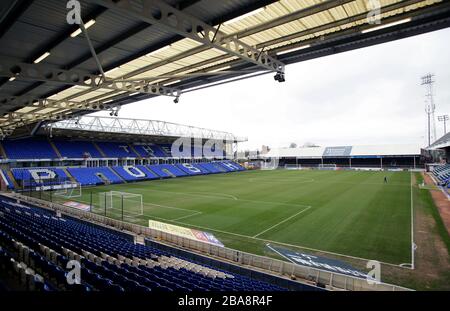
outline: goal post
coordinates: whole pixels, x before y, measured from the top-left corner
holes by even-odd
[[[337,169],[337,165],[335,164],[319,164],[318,166],[319,170],[335,170]]]
[[[143,199],[141,194],[137,194],[133,193],[117,191],[111,191],[107,192],[103,192],[99,193],[99,207],[101,210],[110,211],[114,213],[121,214],[128,217],[139,216],[143,215]]]
[[[285,164],[284,168],[288,170],[300,170],[302,168],[300,164]]]
[[[65,198],[67,199],[81,197],[82,195],[82,188],[80,183],[78,182],[66,181],[59,185],[53,186],[54,192],[54,196]]]

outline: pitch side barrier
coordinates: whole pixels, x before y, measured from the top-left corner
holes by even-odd
[[[233,249],[217,246],[164,232],[138,225],[124,222],[89,212],[46,201],[38,198],[29,197],[16,193],[5,193],[0,196],[2,196],[33,204],[39,207],[54,211],[58,211],[63,214],[118,230],[126,231],[135,235],[135,239],[140,238],[152,239],[173,245],[189,251],[207,256],[249,269],[267,273],[273,276],[282,277],[286,279],[296,280],[301,283],[313,286],[319,285],[331,290],[366,291],[411,291],[411,289],[395,285],[384,283],[369,284],[366,279],[359,278],[334,272],[327,271],[316,268],[298,265],[288,262],[272,258],[256,255]]]

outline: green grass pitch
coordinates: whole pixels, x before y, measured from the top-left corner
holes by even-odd
[[[214,233],[226,246],[256,253],[264,253],[264,244],[278,242],[288,247],[298,246],[345,255],[377,260],[398,265],[411,262],[411,213],[412,209],[411,182],[411,172],[325,171],[317,171],[277,170],[275,171],[255,171],[140,182],[83,189],[83,196],[72,200],[89,203],[92,192],[93,205],[99,206],[99,193],[111,190],[142,194],[144,203],[144,216],[133,216],[125,211],[125,220],[148,226],[148,219],[158,220]],[[107,210],[107,216],[121,219],[121,210]],[[384,184],[384,176],[388,176],[388,183]],[[97,207],[94,212],[105,213]]]

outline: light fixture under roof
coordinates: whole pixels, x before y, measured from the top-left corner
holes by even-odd
[[[179,82],[181,82],[181,80],[176,80],[166,83],[164,83],[164,86],[167,86],[175,84]]]
[[[85,24],[84,25],[85,29],[87,29],[93,25],[94,25],[96,21],[93,19],[89,21]],[[70,36],[73,38],[77,36],[82,33],[82,29],[80,28],[77,29],[77,30],[73,32]]]
[[[250,16],[252,16],[259,13],[264,11],[265,9],[265,7],[263,7],[258,9],[257,9],[250,12],[237,17],[227,21],[222,24],[224,25],[228,25],[234,23]]]
[[[110,70],[109,69],[106,73],[105,71],[105,74],[109,74],[118,70],[122,68],[119,66],[114,68]]]
[[[281,55],[296,51],[304,49],[311,47],[311,46],[312,45],[309,44],[305,45],[298,47],[290,49],[276,53],[277,55]]]
[[[226,66],[218,68],[208,71],[208,73],[212,73],[221,71],[231,68],[231,66],[229,65],[227,66]]]
[[[49,56],[50,56],[50,52],[45,52],[45,53],[35,60],[34,63],[37,64]]]
[[[411,18],[407,18],[401,20],[374,27],[366,29],[361,31],[362,34],[367,33],[390,27],[406,23],[411,21],[413,19]]]

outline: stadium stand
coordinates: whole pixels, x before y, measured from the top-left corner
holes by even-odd
[[[1,170],[2,174],[2,177],[5,178],[6,186],[7,184],[7,189],[12,190],[14,189],[14,184],[11,178],[8,174],[8,171],[6,169],[2,169],[4,170]]]
[[[191,152],[192,156],[198,158],[202,158],[204,156],[203,153],[203,148],[204,147],[195,145],[191,147]]]
[[[210,173],[211,174],[223,173],[224,172],[220,170],[215,166],[211,163],[199,163],[195,165],[202,169]]]
[[[443,164],[445,165],[436,166],[432,172],[435,177],[440,185],[442,186],[446,186],[450,188],[450,164]]]
[[[202,170],[192,164],[188,163],[184,163],[182,164],[176,164],[176,168],[177,167],[184,172],[189,175],[200,175],[204,174]]]
[[[149,169],[149,168],[144,165],[137,165],[135,166],[146,174],[148,180],[159,179],[160,179],[160,176],[155,173]]]
[[[231,161],[222,161],[218,162],[214,162],[217,164],[221,166],[225,169],[230,172],[239,171],[241,171],[246,170],[243,167],[235,162]]]
[[[196,168],[200,170],[202,174],[209,174],[213,173],[209,171],[202,166],[198,165],[201,163],[192,163],[194,164],[189,164]]]
[[[19,190],[24,187],[47,186],[60,184],[71,179],[77,182],[82,186],[86,186],[110,184],[114,184],[144,180],[153,180],[163,178],[180,177],[240,171],[245,169],[237,163],[230,161],[218,161],[213,163],[189,164],[191,163],[175,164],[164,164],[125,166],[101,167],[78,167],[58,168],[54,167],[32,168],[15,168],[11,169],[12,175],[21,186]],[[9,185],[9,189],[13,189],[14,182],[9,178],[7,170],[3,170],[3,175]]]
[[[142,180],[146,180],[155,179],[155,174],[151,173],[146,169],[142,166],[138,167],[132,166],[127,166],[123,167],[119,166],[115,166],[111,168],[125,180],[125,181],[130,182]]]
[[[204,291],[216,290],[223,291],[283,291],[285,288],[225,270],[176,255],[166,248],[162,249],[147,245],[135,244],[131,236],[68,217],[55,217],[55,214],[37,207],[18,204],[2,197],[0,204],[1,215],[0,220],[0,263],[2,267],[9,266],[20,276],[19,280],[26,289],[46,291],[66,290],[87,291],[97,290],[118,292],[129,291],[178,291],[187,292],[199,290]],[[74,259],[81,263],[81,284],[68,285],[66,268],[68,261]],[[304,289],[316,290],[316,288],[302,284]]]
[[[134,158],[139,156],[130,148],[130,147],[127,143],[113,142],[96,142],[99,147],[107,157],[114,158]]]
[[[12,159],[52,159],[59,158],[48,141],[44,139],[21,139],[19,140],[8,140],[2,141],[2,145],[5,151],[7,158]]]
[[[96,167],[92,168],[69,168],[67,169],[70,174],[83,186],[97,185],[108,184],[114,184],[123,183],[124,181],[109,168],[107,167]]]
[[[176,177],[176,176],[166,169],[162,167],[159,165],[147,165],[148,169],[156,174],[161,178],[165,178]]]
[[[62,168],[12,168],[11,171],[16,181],[21,185],[26,187],[39,185],[43,186],[58,185],[62,183],[63,181],[68,179],[67,175]]]
[[[91,158],[101,158],[102,156],[95,146],[94,146],[92,142],[86,141],[70,141],[56,140],[52,142],[58,150],[62,157],[71,158],[84,158],[87,156]]]
[[[161,164],[157,165],[149,165],[148,167],[154,172],[160,176],[164,178],[171,177],[179,177],[188,176],[188,174],[174,165],[166,164]]]
[[[163,151],[167,158],[168,157],[172,157],[171,148],[173,147],[169,144],[163,144],[159,145],[159,146],[162,151]]]
[[[294,164],[304,167],[317,167],[329,164],[333,164],[341,168],[372,168],[387,169],[391,168],[395,169],[402,168],[424,168],[424,159],[420,145],[416,144],[387,144],[385,145],[365,145],[343,146],[315,147],[283,148],[273,148],[263,157],[267,159],[278,159],[280,167],[284,167],[286,164],[290,165]]]
[[[164,158],[168,157],[168,156],[160,146],[153,144],[135,144],[137,145],[133,145],[134,149],[135,149],[139,156],[143,157]]]
[[[125,142],[116,142],[96,141],[96,142],[81,140],[63,140],[58,138],[50,140],[39,138],[26,138],[28,139],[10,140],[5,140],[1,143],[6,154],[6,159],[55,159],[60,157],[72,159],[95,158],[172,158],[171,148],[173,147],[169,144],[149,144],[137,143],[131,145]],[[194,146],[185,153],[181,150],[182,154],[187,158],[195,157],[200,159],[203,154],[202,146]],[[220,156],[224,156],[223,152]]]

